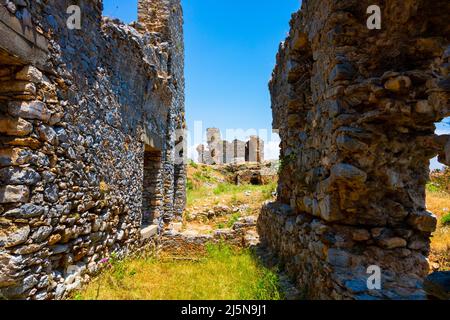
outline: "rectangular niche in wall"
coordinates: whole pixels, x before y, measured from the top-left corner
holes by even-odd
[[[156,223],[161,214],[163,198],[162,193],[162,175],[161,177],[162,165],[161,161],[162,157],[161,152],[162,151],[145,144],[144,161],[142,207],[142,228]]]

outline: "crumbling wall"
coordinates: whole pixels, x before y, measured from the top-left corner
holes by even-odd
[[[167,119],[168,129],[165,136],[166,141],[176,141],[167,146],[163,168],[164,185],[166,191],[163,202],[165,214],[162,218],[166,224],[175,219],[181,221],[186,201],[185,189],[186,179],[185,151],[186,147],[185,132],[186,128],[185,115],[185,103],[184,90],[185,86],[184,71],[184,38],[182,26],[183,22],[183,15],[180,0],[139,0],[138,5],[138,22],[135,26],[140,31],[158,35],[158,45],[162,50],[162,55],[166,62],[167,70],[159,69],[158,76],[169,82],[172,87],[172,97]]]
[[[277,202],[264,206],[257,226],[263,242],[276,253],[307,298],[324,299],[381,299],[425,298],[421,283],[429,271],[427,257],[430,245],[430,236],[436,226],[436,218],[425,207],[425,184],[428,178],[430,159],[440,152],[445,159],[444,147],[449,138],[435,136],[435,123],[449,115],[449,61],[450,55],[448,14],[450,10],[448,1],[378,1],[382,14],[382,30],[368,30],[366,11],[373,1],[327,0],[304,0],[301,11],[293,15],[289,36],[281,45],[270,86],[275,130],[279,129],[281,140],[281,163]],[[381,270],[381,289],[370,290],[367,284],[369,266],[378,266]]]
[[[216,128],[208,128],[207,131],[207,143],[208,147],[210,164],[222,164],[223,160],[223,142],[222,142],[220,130]]]
[[[223,164],[232,163],[233,161],[234,150],[233,145],[232,143],[227,141],[223,141],[223,148],[222,146],[223,154]]]
[[[0,1],[2,37],[0,41],[0,293],[4,298],[60,299],[87,281],[101,269],[106,259],[113,253],[120,257],[142,250],[149,232],[141,233],[144,189],[144,152],[148,147],[161,153],[160,192],[153,194],[154,205],[159,207],[156,223],[162,228],[164,223],[181,216],[185,200],[185,165],[179,156],[183,156],[184,102],[182,11],[178,0],[139,1],[139,22],[129,26],[102,17],[102,1],[82,0],[75,2],[81,8],[81,29],[70,30],[66,24],[68,17],[66,11],[73,1],[61,0],[48,3],[37,1]],[[5,39],[2,32],[9,32],[12,38]]]

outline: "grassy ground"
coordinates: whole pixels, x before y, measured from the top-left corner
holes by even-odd
[[[120,261],[112,261],[110,268],[104,272],[83,291],[74,295],[73,299],[78,300],[223,300],[227,299],[236,300],[278,300],[282,298],[278,285],[277,274],[261,266],[251,251],[234,249],[224,245],[210,245],[207,256],[195,261],[161,261],[154,258]]]
[[[221,300],[225,299],[238,300],[275,300],[283,298],[278,287],[278,278],[277,273],[263,267],[251,251],[246,249],[231,248],[224,245],[210,245],[206,257],[199,257],[198,261],[168,260],[152,258],[142,259],[130,259],[123,261],[111,261],[109,269],[104,272],[84,290],[72,298],[83,300],[95,299],[106,300],[155,300],[164,299],[171,300],[188,299]],[[230,176],[209,166],[190,164],[188,168],[188,201],[185,216],[196,210],[207,210],[218,205],[225,205],[231,207],[246,206],[246,210],[204,221],[195,221],[186,222],[184,227],[202,233],[209,233],[216,229],[229,228],[242,216],[257,215],[264,200],[272,199],[276,186],[276,181],[268,185],[257,186],[249,185],[235,185],[230,183]]]
[[[187,197],[187,209],[193,206],[203,205],[201,204],[216,205],[222,203],[227,203],[234,206],[233,199],[238,205],[240,200],[247,204],[249,201],[248,196],[244,199],[244,193],[253,192],[257,192],[251,197],[253,202],[257,202],[266,200],[272,198],[272,192],[276,190],[277,181],[273,181],[271,184],[258,186],[259,185],[237,185],[230,183],[231,177],[220,171],[206,165],[192,163],[188,166]]]
[[[272,194],[276,189],[276,182],[266,185],[236,185],[224,182],[226,183],[221,183],[214,187],[201,187],[197,189],[188,191],[187,200],[187,208],[188,208],[205,204],[214,205],[222,204],[226,203],[232,205],[237,205],[247,203],[251,200],[258,203],[262,200],[267,200],[273,198]]]
[[[215,229],[229,228],[240,218],[246,216],[258,216],[261,206],[265,201],[274,199],[273,193],[277,190],[277,181],[275,180],[266,185],[251,185],[247,184],[237,185],[230,183],[233,179],[224,172],[219,170],[214,169],[210,166],[198,164],[190,164],[188,167],[188,181],[187,204],[185,212],[185,219],[184,228],[195,230],[201,233],[210,233]],[[219,205],[224,205],[231,208],[245,205],[246,209],[229,215],[222,216],[212,219],[191,221],[191,213],[207,210]]]

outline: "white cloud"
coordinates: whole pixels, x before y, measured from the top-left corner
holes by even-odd
[[[199,155],[198,157],[198,153],[196,149],[199,144],[195,145],[192,145],[188,146],[188,158],[197,162]]]
[[[430,161],[430,170],[441,169],[443,169],[445,166],[442,164],[438,162],[437,158],[438,157],[434,158]]]

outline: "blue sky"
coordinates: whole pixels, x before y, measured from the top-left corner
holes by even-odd
[[[241,135],[237,132],[231,133],[241,139],[253,129],[264,136],[265,131],[273,140],[266,145],[266,154],[271,158],[276,158],[278,150],[278,140],[270,135],[272,118],[269,93],[267,85],[270,78],[279,44],[287,36],[291,14],[300,8],[301,0],[182,0],[185,22],[184,30],[185,34],[186,64],[185,68],[186,80],[186,118],[191,133],[190,140],[190,156],[195,157],[195,145],[201,142],[201,137],[193,131],[203,133],[209,127],[219,127],[226,138],[233,140],[234,136],[226,135],[227,129],[242,129]],[[118,18],[128,23],[137,19],[137,0],[104,0],[104,15]],[[437,124],[437,134],[450,133],[450,125]],[[431,164],[432,168],[441,167],[434,158]],[[196,121],[202,121],[201,129],[196,125]]]

